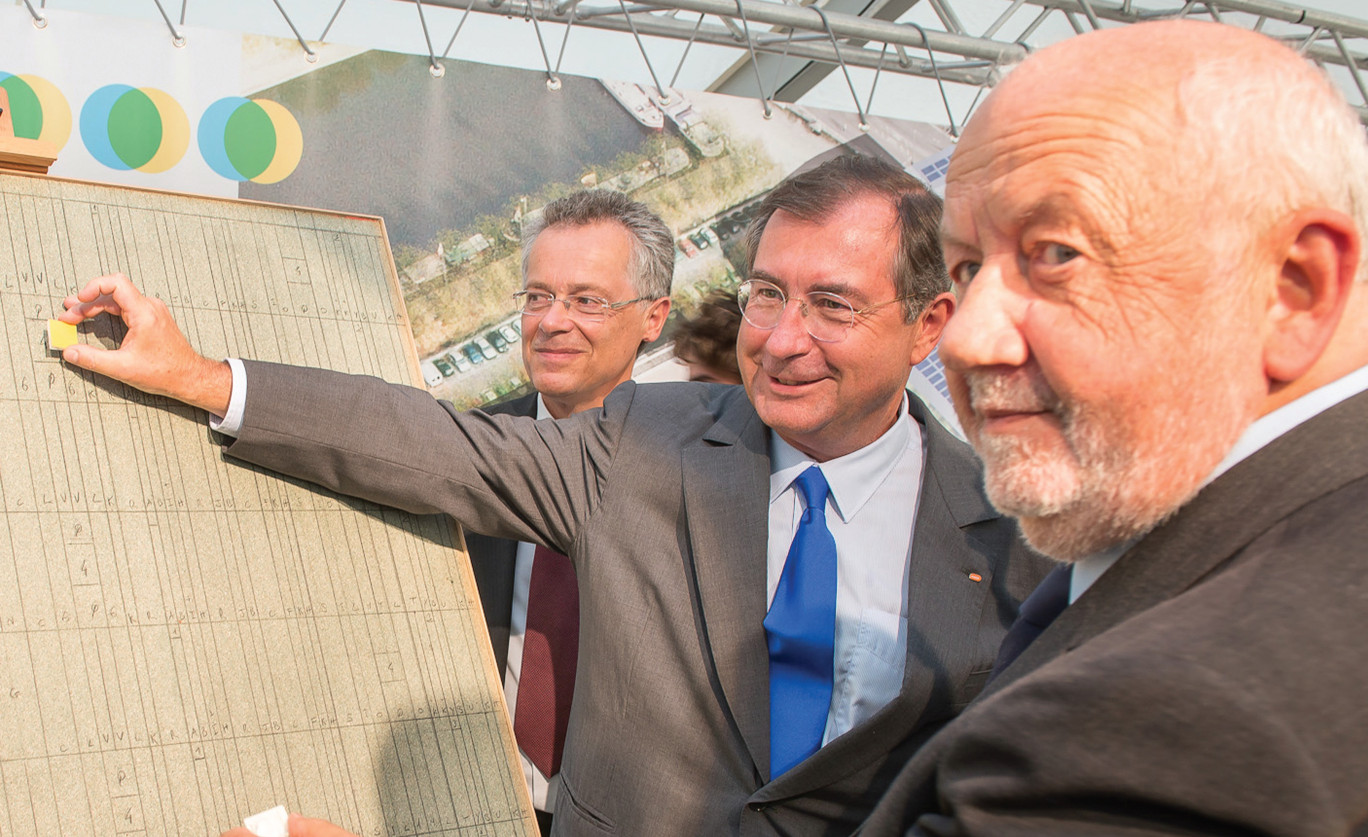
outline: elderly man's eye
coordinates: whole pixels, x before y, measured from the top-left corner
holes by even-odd
[[[1041,258],[1046,264],[1057,265],[1065,263],[1082,254],[1070,246],[1057,243],[1049,243],[1042,246],[1040,253]]]
[[[957,285],[966,285],[975,277],[981,266],[978,262],[962,262],[954,266],[951,272],[951,280]]]

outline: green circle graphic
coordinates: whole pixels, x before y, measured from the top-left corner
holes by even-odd
[[[160,148],[163,130],[161,118],[155,103],[142,90],[132,89],[120,96],[111,107],[108,119],[109,138],[111,147],[120,160],[129,167],[136,169],[150,161]]]
[[[236,109],[227,121],[224,133],[224,145],[229,160],[238,173],[248,179],[256,177],[266,170],[273,160],[276,149],[275,128],[269,116],[261,106],[249,101]]]
[[[21,138],[36,139],[40,136],[43,122],[42,107],[36,94],[29,84],[16,76],[12,75],[0,82],[8,94],[15,136]]]

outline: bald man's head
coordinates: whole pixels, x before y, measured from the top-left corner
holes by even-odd
[[[1032,56],[1001,83],[966,128],[949,170],[943,232],[946,261],[962,300],[941,344],[962,421],[986,465],[989,494],[1000,508],[1019,517],[1029,540],[1047,554],[1072,560],[1145,533],[1189,498],[1254,418],[1368,362],[1362,287],[1356,287],[1368,170],[1368,150],[1354,114],[1315,69],[1271,38],[1217,24],[1165,22],[1105,30],[1070,39]]]
[[[1305,205],[1324,205],[1352,216],[1359,230],[1368,229],[1368,150],[1358,118],[1326,75],[1292,50],[1263,35],[1224,25],[1193,21],[1167,21],[1100,31],[1064,41],[1031,57],[1006,79],[984,105],[1002,112],[1003,119],[974,120],[965,133],[971,144],[976,129],[1018,123],[1044,113],[1077,113],[1082,120],[1112,128],[1117,152],[1150,152],[1147,192],[1203,202],[1212,213],[1223,208],[1242,220],[1268,224],[1278,215]],[[1361,264],[1359,278],[1368,278]]]

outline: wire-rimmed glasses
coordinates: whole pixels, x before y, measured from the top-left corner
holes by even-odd
[[[603,298],[591,295],[577,294],[559,298],[551,292],[538,290],[522,290],[513,294],[513,298],[517,301],[524,316],[541,316],[548,312],[554,303],[559,302],[564,305],[568,314],[583,320],[601,320],[607,317],[610,313],[634,303],[647,300],[649,297],[639,297],[619,302],[610,302]]]
[[[832,343],[844,340],[857,317],[909,298],[902,296],[857,310],[846,298],[834,293],[818,291],[795,297],[788,296],[781,288],[766,280],[752,279],[741,284],[738,289],[738,303],[745,321],[755,328],[766,330],[774,329],[781,320],[789,300],[797,301],[808,334],[816,341]]]

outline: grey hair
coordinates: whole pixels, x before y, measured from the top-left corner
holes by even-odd
[[[524,282],[527,276],[530,253],[537,238],[548,228],[560,226],[581,226],[604,221],[612,221],[621,225],[631,234],[633,241],[630,271],[632,284],[639,297],[657,299],[670,296],[675,259],[673,236],[665,222],[645,205],[619,192],[605,189],[590,189],[576,192],[546,204],[538,215],[525,223],[522,236],[521,269]]]
[[[1187,187],[1195,193],[1219,198],[1233,218],[1247,218],[1257,229],[1308,206],[1324,206],[1350,215],[1360,235],[1368,234],[1368,141],[1358,117],[1331,80],[1291,50],[1286,48],[1285,60],[1254,67],[1246,60],[1230,58],[1198,63],[1180,83],[1178,102],[1185,130],[1194,136],[1176,147],[1202,151],[1184,170],[1194,179]],[[1368,249],[1365,245],[1356,274],[1358,282],[1368,281]],[[1248,237],[1242,242],[1226,242],[1227,247],[1248,247]]]

